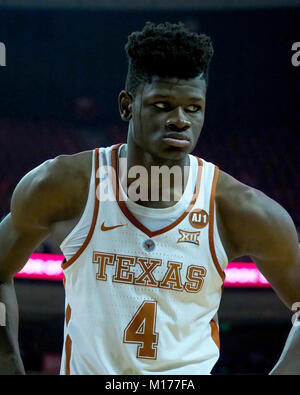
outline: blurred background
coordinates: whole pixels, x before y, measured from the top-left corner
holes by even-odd
[[[281,204],[290,214],[299,232],[300,226],[300,175],[299,152],[300,102],[300,68],[292,65],[292,44],[300,40],[300,9],[296,0],[226,0],[177,0],[145,1],[131,0],[57,1],[9,0],[0,2],[0,41],[6,46],[6,66],[0,69],[0,220],[9,213],[11,195],[18,181],[30,170],[49,158],[126,141],[127,125],[121,121],[118,111],[117,98],[124,85],[127,68],[124,46],[130,33],[141,29],[146,21],[161,22],[184,22],[191,30],[208,34],[214,41],[215,55],[211,64],[205,125],[197,147],[194,153],[216,164],[223,170],[245,183],[261,190]],[[279,356],[291,326],[291,312],[285,308],[271,289],[225,288],[220,314],[221,357],[214,369],[214,374],[267,374]],[[20,311],[20,347],[27,374],[58,374],[63,339],[64,291],[62,282],[15,279]],[[37,253],[62,253],[50,238],[38,248]]]

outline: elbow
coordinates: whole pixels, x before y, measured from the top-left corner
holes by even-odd
[[[0,286],[6,284],[12,283],[14,278],[14,274],[8,273],[2,270],[1,269],[1,263],[0,265]]]

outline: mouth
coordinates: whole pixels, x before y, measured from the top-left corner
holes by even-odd
[[[162,139],[167,145],[180,148],[185,148],[189,146],[190,144],[190,139],[185,134],[181,133],[169,133]]]

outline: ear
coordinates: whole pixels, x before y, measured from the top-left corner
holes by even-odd
[[[132,95],[128,92],[124,90],[122,90],[119,95],[118,101],[119,105],[119,109],[121,117],[122,120],[128,122],[132,117],[132,113],[133,99]]]

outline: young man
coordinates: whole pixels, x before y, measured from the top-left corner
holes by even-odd
[[[12,277],[21,269],[37,246],[50,234],[56,239],[66,259],[62,266],[65,272],[66,310],[64,343],[61,374],[209,374],[219,357],[219,343],[217,314],[224,282],[224,270],[229,260],[245,255],[250,255],[279,296],[289,308],[300,299],[300,257],[297,235],[292,220],[283,208],[262,193],[239,182],[213,165],[190,154],[194,150],[203,126],[209,64],[214,51],[208,36],[187,32],[182,24],[146,24],[142,31],[130,34],[126,48],[129,64],[126,86],[119,96],[120,117],[129,123],[127,143],[49,160],[30,172],[20,181],[12,197],[11,212],[2,222],[0,230],[0,262],[1,300],[7,307],[8,323],[2,337],[5,344],[1,356],[9,355],[11,361],[6,371],[23,373],[23,368],[18,353],[16,324],[17,308],[13,295]],[[159,170],[168,175],[175,170],[166,187],[164,176],[159,177]],[[288,347],[288,354],[293,353],[293,348]],[[297,339],[298,330],[292,337]],[[290,360],[293,367],[293,355]]]

